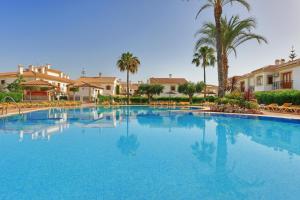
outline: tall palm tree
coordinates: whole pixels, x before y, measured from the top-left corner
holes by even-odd
[[[120,59],[117,62],[117,66],[121,72],[127,71],[127,104],[129,104],[129,76],[130,72],[132,74],[137,73],[139,66],[140,66],[140,62],[138,58],[134,56],[133,55],[132,53],[128,52],[122,54]]]
[[[227,83],[228,77],[228,67],[229,69],[228,58],[229,54],[233,52],[237,57],[237,47],[249,40],[256,40],[260,44],[263,42],[267,43],[267,40],[263,36],[252,33],[252,29],[256,28],[256,23],[255,19],[251,18],[247,18],[242,20],[239,16],[233,16],[229,19],[226,17],[222,18],[221,23],[222,30],[221,32],[222,54],[222,62],[224,74],[223,75],[224,82]],[[196,49],[201,47],[203,45],[208,45],[215,46],[217,42],[216,40],[217,28],[214,23],[205,23],[201,29],[197,33],[200,37],[196,44]]]
[[[238,3],[250,10],[250,6],[247,0],[205,0],[206,2],[199,10],[196,16],[196,19],[202,11],[207,9],[208,8],[213,8],[214,10],[214,14],[216,30],[215,38],[216,42],[215,46],[217,51],[218,74],[219,90],[218,94],[222,97],[225,95],[225,90],[224,71],[222,60],[222,48],[221,37],[222,33],[221,26],[221,19],[223,11],[223,7],[224,7],[229,4],[230,6],[234,3]]]
[[[206,46],[205,46],[198,48],[198,50],[194,55],[194,59],[193,57],[192,63],[196,65],[196,67],[202,66],[204,71],[204,84],[205,82],[204,91],[204,96],[205,98],[207,93],[206,74],[206,67],[209,66],[214,66],[215,64],[216,59],[214,53],[215,55],[215,52],[213,48]]]

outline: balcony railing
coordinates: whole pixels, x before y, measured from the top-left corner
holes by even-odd
[[[278,82],[273,82],[273,90],[284,89],[292,89],[293,87],[293,81],[276,81]]]

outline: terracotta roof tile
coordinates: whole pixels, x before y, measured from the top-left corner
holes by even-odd
[[[24,71],[22,76],[26,78],[27,77],[34,77],[36,78],[45,79],[53,81],[57,81],[65,83],[73,83],[74,81],[70,79],[63,78],[49,75],[36,72],[28,71]],[[0,77],[16,77],[20,74],[16,72],[8,72],[6,73],[0,73]]]
[[[104,83],[108,84],[106,83],[111,84],[112,84],[118,79],[115,77],[82,77],[80,78],[76,81],[80,81],[88,83],[99,83],[97,84],[101,83],[106,84]]]
[[[21,85],[26,86],[42,86],[55,87],[55,86],[46,81],[40,80],[34,80],[32,81],[22,82]]]
[[[189,82],[184,78],[153,78],[153,77],[149,79],[151,85],[152,84],[183,84]]]

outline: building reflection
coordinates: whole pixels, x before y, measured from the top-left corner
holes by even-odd
[[[79,127],[83,130],[94,128],[101,130],[107,128],[116,128],[122,125],[126,128],[118,142],[118,148],[124,147],[124,152],[131,152],[125,149],[131,144],[133,149],[138,147],[137,135],[133,137],[131,133],[134,127],[130,127],[132,123],[146,128],[157,129],[167,129],[170,133],[174,129],[197,129],[203,134],[201,138],[193,144],[191,146],[194,155],[200,160],[211,161],[212,154],[218,154],[223,153],[224,156],[218,157],[226,160],[227,142],[234,144],[239,134],[245,135],[253,141],[268,147],[276,151],[286,151],[292,156],[293,154],[300,155],[300,135],[297,128],[292,128],[298,124],[289,123],[288,128],[283,127],[281,123],[264,123],[260,120],[246,120],[240,119],[238,123],[231,123],[232,118],[224,117],[218,117],[208,114],[198,114],[190,112],[180,112],[166,109],[156,110],[145,107],[138,107],[100,108],[90,107],[92,108],[70,109],[50,109],[47,111],[39,111],[21,115],[0,119],[0,133],[6,133],[8,134],[15,133],[19,134],[19,140],[22,141],[28,134],[32,140],[50,140],[53,135],[61,133],[73,126]],[[215,143],[207,142],[206,135],[212,133],[206,133],[206,124],[210,122],[215,122],[218,126],[217,137]],[[225,161],[217,160],[221,163]]]

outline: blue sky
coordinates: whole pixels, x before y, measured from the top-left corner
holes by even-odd
[[[50,63],[68,73],[74,78],[78,77],[84,66],[88,75],[94,76],[100,72],[104,75],[125,78],[125,74],[119,72],[115,64],[122,52],[130,51],[140,58],[142,64],[138,73],[132,76],[132,80],[145,80],[150,76],[167,77],[171,72],[176,77],[185,77],[193,82],[202,80],[202,69],[194,67],[191,62],[195,40],[194,33],[200,28],[202,23],[212,19],[212,9],[205,12],[195,21],[195,15],[203,0],[191,0],[191,2],[185,2],[181,0],[25,0],[0,0],[0,21],[1,25],[0,38],[0,71],[15,71],[18,64],[39,64]],[[259,45],[254,42],[250,42],[238,48],[238,58],[230,57],[230,75],[244,74],[258,67],[273,63],[276,58],[287,58],[292,45],[294,45],[300,56],[300,19],[299,15],[300,5],[300,0],[249,0],[253,8],[249,13],[243,8],[236,6],[226,8],[225,13],[239,14],[244,17],[253,16],[257,19],[258,25],[256,32],[265,36],[269,40],[269,45]],[[216,67],[208,70],[208,82],[217,83]]]

